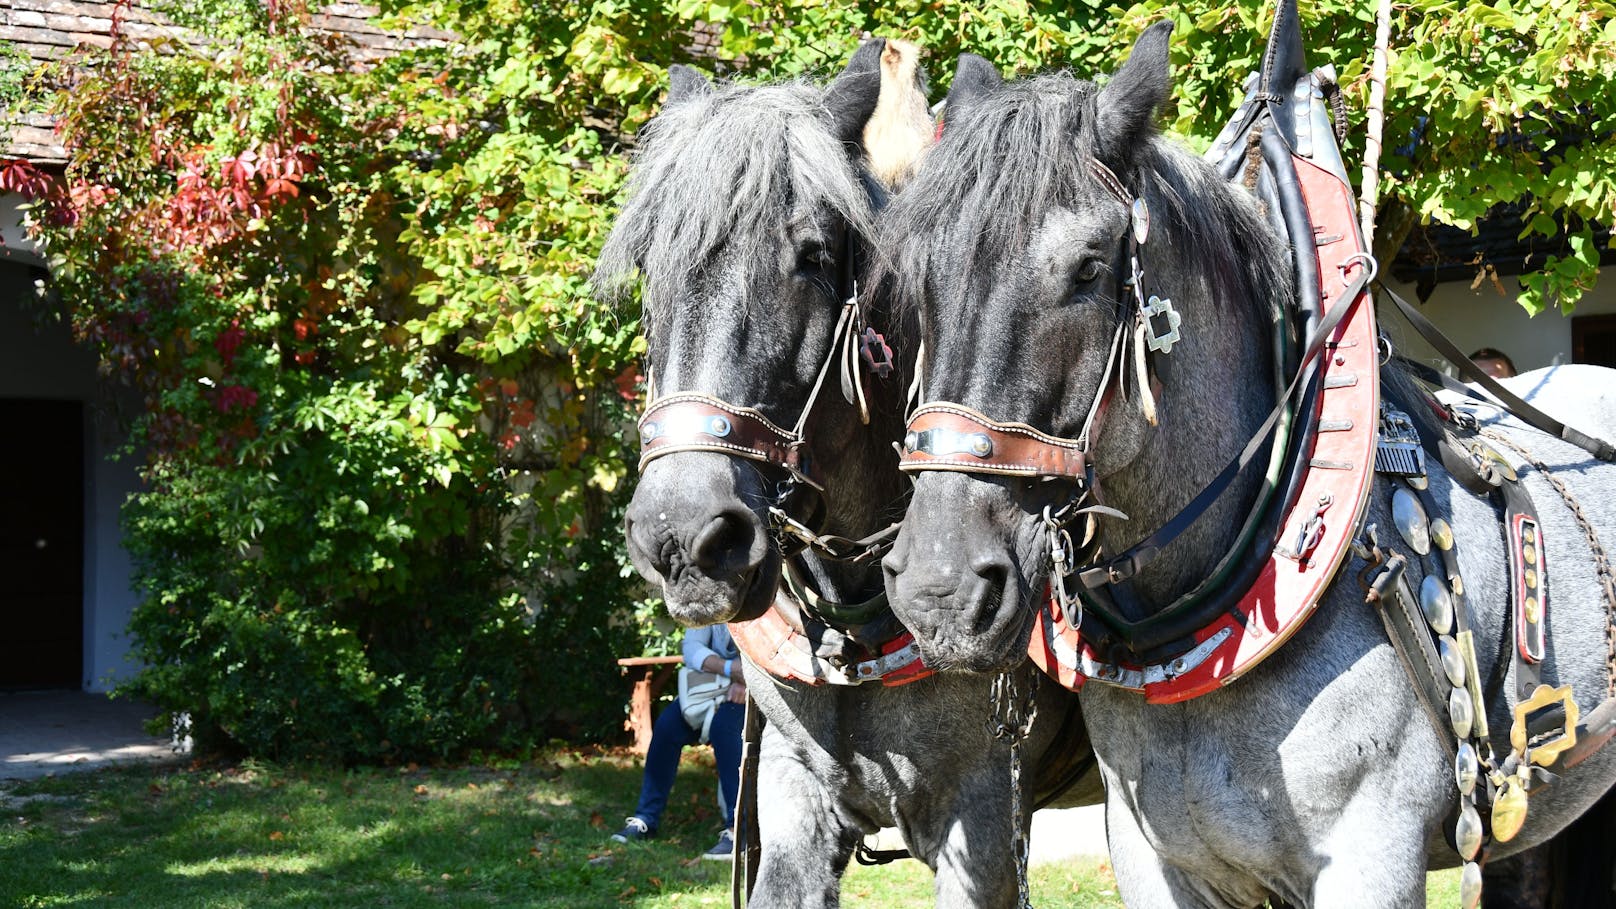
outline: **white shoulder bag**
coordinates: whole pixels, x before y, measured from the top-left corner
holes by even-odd
[[[678,676],[678,696],[683,717],[689,726],[700,733],[700,742],[707,743],[710,738],[710,728],[717,706],[725,701],[732,680],[726,676],[681,667]]]

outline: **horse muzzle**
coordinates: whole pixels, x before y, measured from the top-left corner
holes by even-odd
[[[661,585],[670,616],[687,627],[754,618],[768,608],[779,577],[780,561],[759,509],[748,504],[766,502],[762,481],[751,467],[714,453],[684,452],[647,464],[625,518],[625,533],[631,562],[646,580]]]
[[[1013,544],[1022,514],[998,486],[955,473],[927,473],[917,476],[914,495],[897,542],[883,562],[889,599],[897,616],[914,635],[927,664],[936,668],[975,672],[995,672],[1015,666],[1024,659],[1033,616]]]

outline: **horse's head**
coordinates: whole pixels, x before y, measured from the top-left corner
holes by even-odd
[[[626,203],[602,254],[595,285],[603,289],[624,286],[636,272],[642,281],[650,399],[641,427],[642,473],[625,521],[629,553],[638,571],[662,588],[671,616],[689,626],[756,616],[770,605],[782,563],[770,530],[771,506],[811,524],[825,516],[818,459],[829,461],[860,426],[856,370],[850,384],[840,377],[848,354],[857,363],[855,320],[868,315],[863,306],[850,307],[858,251],[871,243],[874,197],[883,190],[868,172],[903,173],[903,152],[890,141],[866,143],[866,131],[879,104],[894,117],[925,115],[924,95],[915,82],[914,49],[877,40],[864,43],[845,71],[824,88],[801,82],[776,85],[715,85],[691,69],[675,66],[665,108],[644,132]],[[919,99],[901,104],[885,96],[901,88]],[[906,74],[910,84],[894,85],[894,78]]]
[[[1077,497],[1100,479],[1137,472],[1142,453],[1159,444],[1156,422],[1173,418],[1185,394],[1159,387],[1191,375],[1177,364],[1224,353],[1209,340],[1235,331],[1217,326],[1216,306],[1194,305],[1244,281],[1226,260],[1236,251],[1203,260],[1205,223],[1224,214],[1199,212],[1188,201],[1216,177],[1153,130],[1155,111],[1169,96],[1168,24],[1144,32],[1126,63],[1102,88],[1059,73],[1006,85],[984,60],[963,61],[946,106],[944,135],[883,221],[896,295],[920,312],[925,347],[921,367],[923,405],[911,419],[904,468],[915,472],[915,490],[901,536],[886,562],[890,599],[931,665],[985,672],[1004,668],[1024,658],[1032,620],[1049,581],[1047,515],[1069,520]],[[1135,315],[1152,295],[1178,302],[1181,339],[1169,357],[1144,351]],[[1145,199],[1156,222],[1144,247],[1133,198]],[[1145,272],[1141,298],[1130,284],[1137,258]],[[1083,520],[1070,523],[1081,544]]]

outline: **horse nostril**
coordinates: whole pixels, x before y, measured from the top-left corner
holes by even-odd
[[[665,548],[658,545],[653,532],[645,522],[636,521],[631,512],[625,519],[625,535],[632,550],[636,550],[659,575],[666,575],[671,566],[671,561]]]
[[[979,560],[973,563],[972,570],[982,581],[977,587],[978,595],[973,605],[975,613],[973,625],[976,634],[985,635],[989,633],[998,617],[999,609],[1010,589],[1010,565],[999,559],[991,558]]]
[[[889,584],[896,581],[897,576],[902,574],[907,568],[907,553],[901,538],[884,557],[881,562],[883,570]]]
[[[689,554],[692,565],[707,571],[729,571],[740,573],[761,563],[766,552],[765,541],[760,521],[750,510],[735,508],[722,511],[698,532],[691,544]]]
[[[972,564],[972,571],[985,582],[985,587],[991,592],[1005,587],[1008,583],[1010,567],[1007,563],[999,559],[982,559]]]

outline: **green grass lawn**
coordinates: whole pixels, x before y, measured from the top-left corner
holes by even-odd
[[[639,783],[639,760],[631,755],[557,750],[531,762],[469,767],[336,770],[247,764],[226,768],[112,770],[0,785],[0,907],[465,907],[488,906],[577,907],[631,906],[662,909],[728,905],[728,865],[696,858],[715,839],[718,823],[710,752],[689,750],[659,839],[626,847],[606,840],[633,806]],[[1108,868],[1091,863],[1036,867],[1031,897],[1040,909],[1121,907]],[[930,903],[930,872],[914,861],[877,868],[853,867],[843,884],[845,907],[908,907]],[[1451,875],[1434,875],[1433,906],[1455,904]]]

